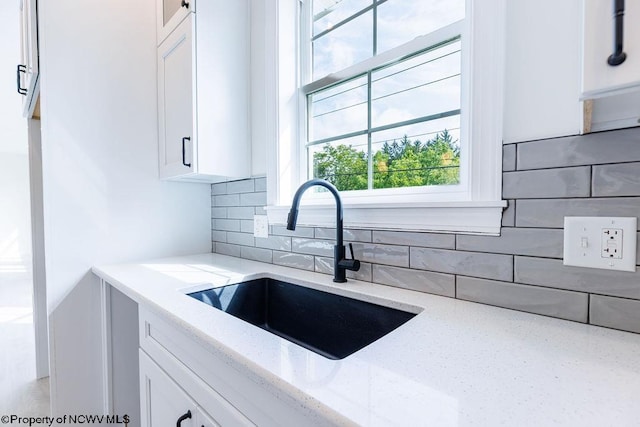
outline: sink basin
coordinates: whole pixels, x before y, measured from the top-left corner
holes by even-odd
[[[342,359],[372,343],[400,326],[415,316],[415,314],[379,305],[268,278],[264,278],[187,294],[209,305],[326,357],[335,360]]]

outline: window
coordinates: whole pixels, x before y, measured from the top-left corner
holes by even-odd
[[[270,158],[267,162],[268,214],[270,223],[284,223],[293,192],[305,180],[315,176],[332,181],[343,193],[346,226],[389,229],[499,233],[503,203],[501,195],[502,105],[505,0],[303,0],[299,3],[291,0],[277,0],[278,6],[272,17],[273,33],[266,32],[267,54],[271,36],[274,62],[271,77],[278,82],[265,122]],[[332,226],[333,201],[322,190],[303,199],[307,207],[299,222],[319,226]],[[270,77],[268,64],[264,79],[266,85]],[[269,128],[270,114],[277,126]]]
[[[308,177],[323,178],[333,183],[340,191],[365,190],[432,185],[456,185],[460,183],[460,161],[461,65],[462,61],[461,42],[464,14],[464,0],[311,0],[310,33],[301,38],[306,40],[311,82],[303,87],[306,98],[306,157]]]

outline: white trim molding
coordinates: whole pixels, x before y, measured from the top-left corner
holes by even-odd
[[[458,203],[430,203],[414,206],[389,204],[377,205],[344,205],[344,226],[348,228],[361,229],[373,229],[442,232],[456,232],[470,234],[481,234],[498,235],[500,231],[502,210],[506,205],[505,200],[496,202]],[[298,225],[302,226],[325,227],[335,227],[335,205],[301,205],[298,221]],[[268,206],[266,210],[270,224],[285,225],[290,206]]]

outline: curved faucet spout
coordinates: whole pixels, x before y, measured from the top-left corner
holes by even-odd
[[[288,215],[287,226],[287,230],[295,230],[299,209],[300,200],[304,192],[309,188],[313,186],[321,186],[328,189],[334,197],[336,202],[336,244],[334,248],[334,282],[346,282],[346,269],[357,271],[360,266],[360,262],[354,259],[350,260],[345,260],[345,250],[343,242],[343,210],[341,198],[336,187],[327,181],[320,179],[312,179],[300,185],[294,196],[291,209]],[[346,261],[354,261],[352,262],[344,262]]]

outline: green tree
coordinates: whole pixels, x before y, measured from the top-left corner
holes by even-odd
[[[424,185],[447,185],[459,183],[459,176],[460,154],[459,148],[446,129],[431,140],[426,143],[424,148],[421,152],[420,159]]]
[[[313,163],[315,177],[322,178],[332,183],[340,191],[367,189],[367,162],[366,153],[357,150],[350,146],[342,145],[332,146],[328,144],[324,146],[322,151],[314,154]]]
[[[380,150],[372,154],[373,170],[373,188],[387,188],[432,185],[447,185],[459,183],[460,150],[458,144],[446,129],[424,143],[417,139],[412,141],[406,134],[399,141],[385,142]],[[326,145],[321,152],[314,154],[314,176],[326,179],[334,184],[340,191],[367,189],[367,154],[345,145],[330,146]]]

